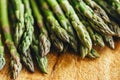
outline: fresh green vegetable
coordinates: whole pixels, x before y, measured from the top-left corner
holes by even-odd
[[[6,63],[6,61],[4,57],[4,48],[2,42],[2,38],[0,33],[0,70],[2,70]]]
[[[34,68],[33,61],[32,59],[29,51],[31,43],[32,43],[32,35],[34,31],[34,30],[33,26],[34,22],[31,10],[29,0],[22,0],[24,4],[25,10],[24,16],[25,24],[25,32],[24,32],[21,40],[21,44],[19,46],[19,50],[21,53],[21,57],[22,61],[25,65],[27,68],[28,69],[32,72],[34,72]]]
[[[111,5],[104,0],[93,0],[102,7],[111,17],[115,18],[115,20],[120,21],[120,17],[119,19],[120,15],[117,13],[119,12],[115,12],[117,11],[112,7],[111,6],[113,5]],[[109,0],[109,1],[110,1],[111,0]],[[118,10],[119,10],[119,9],[118,8]]]
[[[73,2],[74,7],[79,13],[80,14],[84,16],[90,21],[97,26],[92,27],[94,28],[94,29],[101,33],[108,35],[117,35],[112,31],[111,30],[108,26],[106,23],[105,25],[105,23],[102,19],[102,18],[95,14],[93,10],[87,5],[85,3],[83,0],[78,0],[80,1],[75,0],[71,0],[72,4]]]
[[[120,36],[120,28],[118,24],[116,24],[112,19],[111,21],[107,14],[104,10],[104,9],[101,8],[97,3],[92,0],[84,0],[86,3],[87,4],[91,7],[94,12],[95,13],[100,17],[103,19],[103,20],[109,27],[114,33],[115,31],[116,36]]]
[[[15,46],[11,36],[9,23],[8,18],[8,13],[7,0],[0,0],[0,4],[1,10],[0,8],[1,18],[1,27],[4,34],[5,42],[9,50],[11,55],[11,59],[10,64],[12,75],[13,79],[16,79],[20,72],[22,68],[21,62],[20,61],[20,57]]]
[[[39,0],[40,6],[42,10],[42,12],[43,12],[49,26],[50,31],[54,34],[60,39],[65,42],[68,42],[69,44],[69,37],[66,31],[63,29],[55,18],[52,12],[49,8],[47,2],[46,4],[45,0]]]
[[[47,0],[47,1],[49,5],[52,9],[52,10],[56,16],[62,27],[67,31],[70,41],[69,43],[76,53],[77,51],[77,41],[76,36],[71,24],[70,23],[64,14],[60,6],[56,0]]]
[[[32,10],[35,18],[37,22],[38,26],[40,30],[39,39],[39,43],[40,47],[39,48],[42,56],[43,56],[47,55],[50,50],[51,44],[50,39],[49,41],[48,33],[43,22],[43,18],[40,12],[39,11],[39,10],[35,2],[35,0],[30,0]]]
[[[45,56],[42,57],[38,54],[40,53],[39,46],[39,42],[37,38],[36,39],[35,35],[33,35],[33,41],[31,47],[31,48],[35,54],[35,58],[37,61],[37,63],[40,69],[43,73],[47,73],[47,63],[48,65],[47,57]]]
[[[74,28],[77,34],[77,36],[79,39],[79,40],[82,44],[83,45],[88,48],[89,52],[92,48],[92,42],[90,37],[85,27],[81,22],[78,17],[73,8],[68,1],[69,0],[57,0],[59,3],[61,7],[64,11],[67,17],[70,21]]]
[[[12,0],[12,4],[14,9],[13,11],[15,15],[16,19],[15,24],[15,30],[14,37],[15,45],[18,46],[20,42],[20,41],[25,29],[24,20],[24,5],[21,0]]]

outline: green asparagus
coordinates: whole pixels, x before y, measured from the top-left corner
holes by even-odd
[[[0,8],[1,16],[1,24],[2,26],[1,27],[4,34],[5,40],[5,42],[10,52],[11,56],[11,62],[10,63],[12,75],[13,79],[16,79],[20,72],[22,68],[21,62],[20,61],[20,57],[15,46],[11,36],[9,24],[8,17],[7,1],[8,0],[0,0],[0,4],[1,10]]]
[[[87,50],[89,49],[87,48],[82,45],[80,45],[80,55],[83,60],[85,57],[93,58],[94,59],[99,57],[99,56],[98,52],[94,49],[92,47],[91,51]]]
[[[24,32],[25,27],[24,22],[24,6],[21,0],[12,0],[12,3],[14,10],[13,9],[16,19],[15,26],[15,30],[14,37],[15,45],[18,46],[20,42],[22,36]]]
[[[70,41],[70,43],[69,43],[76,53],[77,51],[77,41],[76,36],[72,28],[72,26],[68,20],[65,16],[61,8],[57,2],[56,0],[47,0],[47,1],[49,5],[52,9],[52,10],[55,14],[62,27],[67,31]]]
[[[32,50],[34,51],[36,60],[37,60],[37,63],[39,67],[42,72],[47,73],[47,68],[46,70],[48,62],[47,60],[47,57],[45,56],[41,57],[39,54],[40,50],[39,52],[39,45],[38,47],[39,44],[38,39],[35,38],[35,35],[33,35],[33,41],[31,47]]]
[[[98,53],[95,49],[92,49],[90,53],[88,53],[87,57],[92,58],[92,59],[99,58],[100,55]]]
[[[4,56],[4,48],[2,42],[2,38],[0,33],[0,70],[2,70],[6,63]]]
[[[19,46],[19,50],[21,53],[22,62],[24,62],[24,63],[27,68],[28,69],[32,72],[34,72],[34,68],[33,61],[29,52],[30,46],[32,42],[32,35],[34,31],[34,30],[33,26],[34,22],[31,10],[29,3],[29,0],[22,0],[24,4],[25,8],[24,18],[25,22],[25,33],[24,31],[23,36],[21,40],[21,44]]]
[[[68,42],[69,44],[69,38],[67,32],[63,29],[55,18],[52,12],[49,8],[46,2],[44,1],[46,0],[39,0],[39,2],[41,6],[40,6],[42,10],[42,12],[43,12],[48,23],[50,28],[50,31],[55,34],[58,38],[65,42]]]
[[[69,0],[57,0],[59,3],[61,7],[64,11],[67,17],[70,21],[74,28],[76,32],[80,42],[86,47],[87,47],[89,51],[92,49],[92,42],[90,37],[85,27],[80,21],[78,17],[73,8],[68,1]]]
[[[112,8],[111,9],[111,5],[110,5],[104,0],[93,0],[102,7],[109,15],[119,21],[120,21],[120,17],[119,19],[120,15]]]
[[[113,49],[115,48],[115,45],[114,40],[112,36],[104,35],[103,36],[105,41],[108,46]]]
[[[109,27],[108,27],[106,23],[105,25],[105,22],[100,18],[102,17],[97,16],[91,8],[82,1],[84,0],[78,0],[80,1],[75,0],[71,0],[71,1],[73,4],[73,5],[78,12],[82,15],[84,16],[90,21],[94,24],[97,25],[93,27],[94,29],[101,33],[108,35],[117,35],[112,31],[111,31]]]
[[[63,52],[64,48],[64,46],[63,42],[56,37],[56,35],[52,34],[50,35],[51,41],[53,45],[56,49],[58,52]]]
[[[80,55],[83,60],[88,54],[90,52],[89,49],[81,44],[79,48],[80,48]]]
[[[106,22],[110,22],[110,20],[108,16],[104,10],[95,2],[92,0],[84,0],[84,1],[87,5],[91,7],[94,12],[95,13],[100,17]]]
[[[91,7],[96,14],[104,20],[104,21],[109,27],[113,32],[116,32],[114,33],[118,36],[120,36],[120,29],[119,25],[114,22],[115,21],[110,20],[108,16],[104,10],[95,2],[92,0],[84,0],[86,3],[87,4]]]
[[[111,4],[111,8],[113,8],[120,16],[120,2],[116,0],[108,0],[110,1],[106,1],[110,6]]]
[[[95,32],[94,32],[92,28],[88,26],[87,29],[90,35],[92,40],[94,41],[92,42],[96,45],[99,45],[100,47],[104,47],[105,45],[102,37],[99,33]]]
[[[31,6],[31,7],[33,11],[34,16],[37,22],[38,26],[40,30],[39,39],[40,48],[39,48],[41,52],[42,57],[43,56],[47,55],[50,50],[51,45],[50,41],[48,37],[48,33],[44,25],[42,16],[40,12],[39,13],[39,9],[38,9],[36,4],[34,0],[30,0]]]
[[[90,25],[89,21],[86,21],[88,20],[84,17],[81,16],[83,15],[78,14],[79,18],[84,25],[85,25],[88,32],[91,38],[94,45],[98,45],[102,47],[104,47],[105,46],[102,36],[91,28],[91,26],[96,26],[94,25]]]
[[[21,59],[23,63],[26,67],[26,68],[32,72],[34,72],[34,67],[33,60],[32,60],[30,48],[27,50],[27,51],[21,54],[20,53]]]

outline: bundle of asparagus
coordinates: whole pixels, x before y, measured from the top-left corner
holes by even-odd
[[[31,55],[31,52],[37,62],[38,65],[42,73],[47,73],[47,66],[48,64],[47,55],[50,51],[52,46],[53,45],[58,52],[63,52],[67,50],[69,48],[73,48],[74,52],[78,52],[81,58],[83,59],[86,57],[92,58],[94,59],[100,57],[99,53],[92,47],[95,46],[104,47],[106,43],[106,45],[113,49],[115,48],[114,38],[118,37],[119,39],[120,35],[120,27],[118,23],[120,15],[120,1],[118,0],[65,0],[11,0],[10,4],[14,4],[14,5],[10,7],[13,11],[15,18],[15,20],[11,23],[15,24],[14,31],[13,31],[14,35],[14,42],[10,31],[10,29],[14,29],[9,27],[8,14],[8,8],[7,3],[10,1],[4,0],[0,0],[0,22],[1,28],[3,32],[5,40],[5,42],[10,52],[11,56],[11,65],[10,63],[12,74],[13,72],[13,79],[16,79],[22,68],[22,66],[20,60],[21,59],[24,65],[32,72],[34,72],[34,68],[33,59]],[[5,63],[4,52],[4,47],[1,38],[2,38],[0,33],[0,70],[4,67]],[[33,22],[36,21],[36,23],[35,27],[33,27],[35,23]],[[17,54],[19,50],[20,54]],[[9,14],[10,17],[12,15],[10,14]],[[40,4],[39,6],[37,5]]]
[[[120,12],[119,8],[120,4],[120,1],[116,0],[111,0],[107,1],[103,0],[93,0],[100,5],[109,15],[119,21],[120,21],[119,16],[120,18],[119,10]]]
[[[52,10],[55,14],[62,27],[67,31],[70,41],[69,43],[74,50],[76,53],[77,51],[77,45],[76,36],[71,24],[70,23],[66,17],[65,16],[60,6],[57,2],[56,0],[47,0],[47,1],[49,5],[52,9]]]

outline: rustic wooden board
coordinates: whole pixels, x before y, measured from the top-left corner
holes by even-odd
[[[100,58],[94,60],[86,59],[83,60],[77,55],[67,52],[63,54],[62,54],[58,57],[56,53],[50,53],[48,56],[49,63],[48,70],[48,74],[42,74],[39,70],[37,66],[35,64],[35,73],[31,73],[28,71],[23,67],[23,69],[20,74],[17,80],[120,80],[120,42],[116,42],[116,46],[115,50],[112,50],[107,47],[106,47],[102,49],[96,49],[98,50],[100,54]],[[5,67],[1,72],[0,70],[0,80],[11,80],[10,78],[9,61],[9,55],[6,56],[7,62],[7,63]],[[7,52],[6,54],[8,54]]]

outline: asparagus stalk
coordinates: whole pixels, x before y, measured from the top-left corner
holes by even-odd
[[[69,43],[76,53],[77,51],[77,43],[76,36],[73,30],[72,26],[64,14],[61,8],[56,0],[47,0],[47,1],[49,5],[52,9],[52,10],[56,16],[62,27],[67,31],[70,41]]]
[[[95,1],[91,0],[84,0],[84,1],[87,5],[91,7],[91,8],[94,12],[95,13],[100,17],[106,22],[110,22],[110,20],[107,14],[106,13]]]
[[[80,55],[83,60],[88,54],[90,52],[88,48],[82,45],[81,44],[79,48],[80,51]]]
[[[92,48],[92,42],[90,37],[85,27],[80,21],[78,17],[73,8],[68,1],[69,0],[58,0],[59,3],[61,7],[64,11],[65,12],[68,19],[69,19],[75,30],[79,39],[79,40],[82,44],[83,45],[88,48],[89,52]]]
[[[50,36],[51,40],[51,41],[53,45],[56,49],[58,52],[62,52],[64,49],[64,45],[62,41],[56,37],[56,34],[55,36],[52,32]]]
[[[4,57],[4,48],[2,43],[2,39],[1,38],[2,38],[0,33],[0,71],[1,70],[2,70],[6,63],[6,61]]]
[[[85,57],[93,58],[94,59],[99,57],[99,56],[98,52],[94,49],[92,47],[91,51],[87,50],[89,49],[85,47],[86,46],[80,45],[80,55],[83,60]]]
[[[36,4],[34,0],[30,0],[31,6],[31,7],[33,11],[34,16],[37,22],[38,26],[40,30],[39,39],[40,48],[39,48],[41,52],[42,57],[43,56],[47,55],[50,50],[51,45],[50,41],[48,37],[48,33],[44,25],[42,16],[40,12],[39,13],[39,9],[38,9]]]
[[[34,23],[33,17],[31,11],[30,5],[29,4],[29,0],[22,0],[24,4],[25,8],[24,18],[25,22],[25,29],[26,27],[24,34],[23,32],[23,36],[21,40],[21,44],[19,46],[19,51],[22,52],[21,55],[22,61],[25,65],[27,68],[28,69],[32,72],[34,72],[34,67],[32,58],[29,51],[31,43],[32,43],[32,35],[34,31],[33,25]]]
[[[88,53],[87,57],[92,58],[92,59],[99,58],[100,55],[98,53],[95,49],[92,49],[90,53]]]
[[[36,60],[37,60],[37,63],[40,69],[43,73],[47,73],[47,68],[46,70],[48,62],[47,60],[47,57],[45,56],[41,57],[39,54],[40,50],[39,52],[39,45],[38,47],[39,43],[37,39],[36,38],[34,34],[33,36],[33,41],[31,45],[31,49],[34,51]]]
[[[111,5],[109,5],[106,1],[102,0],[93,0],[98,4],[111,16],[117,20],[120,21],[120,17],[119,19],[120,15],[112,8],[111,9]]]
[[[111,8],[113,8],[120,16],[120,2],[116,0],[108,0],[110,1],[106,1],[110,6],[111,4]]]
[[[105,25],[105,22],[98,16],[97,16],[91,8],[82,1],[84,0],[78,0],[80,1],[75,0],[71,0],[71,1],[73,4],[75,8],[79,13],[83,15],[90,21],[96,25],[96,26],[93,27],[94,29],[101,33],[108,35],[117,35],[112,31],[111,31],[109,27],[108,27],[106,23]]]
[[[99,45],[100,47],[104,47],[105,46],[102,36],[98,33],[93,31],[93,29],[89,26],[88,25],[87,29],[90,35],[92,40],[95,45]]]
[[[105,45],[102,36],[91,28],[91,26],[95,26],[95,25],[90,25],[89,21],[87,21],[87,19],[85,17],[83,17],[80,14],[78,14],[79,18],[81,21],[86,26],[86,28],[91,38],[94,45],[99,45],[99,46],[104,47]],[[87,21],[87,22],[86,21]]]
[[[2,27],[1,25],[4,34],[5,40],[5,42],[10,52],[11,56],[11,62],[10,63],[12,75],[13,79],[16,79],[20,72],[22,68],[21,62],[20,61],[20,57],[15,46],[11,36],[9,24],[8,19],[7,3],[7,0],[0,0],[0,4],[1,10],[0,8],[1,16],[1,21]]]
[[[108,46],[113,49],[115,48],[115,45],[114,40],[112,36],[104,35],[103,36],[105,41]]]
[[[104,21],[109,27],[113,32],[116,32],[114,33],[118,36],[120,36],[120,29],[119,25],[114,22],[115,21],[110,20],[108,16],[104,10],[95,2],[92,0],[84,0],[86,3],[87,4],[91,7],[94,12],[95,13],[104,20]]]
[[[22,36],[24,32],[25,27],[24,22],[24,6],[21,0],[12,0],[12,4],[14,9],[14,13],[16,18],[15,26],[15,30],[14,37],[15,45],[18,46],[20,42]]]
[[[69,44],[69,38],[67,32],[63,29],[55,18],[52,12],[52,10],[51,12],[46,2],[44,1],[46,0],[39,0],[39,2],[41,6],[41,8],[44,14],[49,26],[51,32],[54,34],[60,39],[65,42],[68,42]]]

